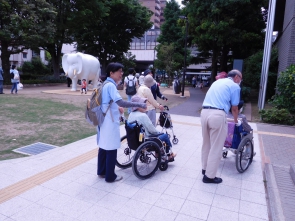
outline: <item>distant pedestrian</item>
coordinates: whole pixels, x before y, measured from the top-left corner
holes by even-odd
[[[81,94],[83,94],[83,90],[86,95],[87,93],[87,89],[86,91],[87,85],[86,79],[82,79],[81,86]]]
[[[194,89],[196,86],[196,77],[194,75],[192,79],[192,85]]]
[[[158,82],[154,81],[155,82],[151,87],[151,91],[155,100],[157,100],[157,97],[161,98],[163,100],[167,100],[165,101],[169,100],[162,94],[161,95],[160,89],[158,85]],[[144,76],[145,76],[149,75],[153,77],[153,73],[152,72],[150,69],[148,69],[144,72]]]
[[[205,97],[201,113],[201,120],[203,141],[202,148],[202,165],[203,183],[213,183],[217,184],[222,182],[222,178],[216,177],[216,175],[221,158],[224,144],[228,132],[227,117],[230,108],[232,108],[232,115],[237,126],[241,126],[241,121],[237,119],[238,115],[238,106],[240,98],[240,89],[239,84],[242,80],[242,74],[237,70],[233,70],[228,73],[228,78],[221,79],[214,82],[209,89]]]
[[[3,70],[1,66],[0,69],[0,94],[4,94],[3,91],[3,79],[4,81],[3,76]]]
[[[137,78],[135,76],[135,72],[134,68],[129,68],[128,70],[129,74],[124,80],[124,85],[126,89],[126,93],[128,101],[131,101],[131,97],[136,94],[138,85]],[[128,114],[132,112],[131,108],[128,108]]]
[[[19,82],[20,76],[19,78],[19,73],[15,68],[17,67],[14,65],[13,64],[10,70],[11,80],[12,86],[11,90],[11,94],[13,94],[14,89],[15,90],[15,94],[17,94],[18,90],[17,89],[17,85]]]

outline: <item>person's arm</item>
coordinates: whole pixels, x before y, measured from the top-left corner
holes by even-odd
[[[231,110],[232,108],[232,113],[234,120],[235,123],[238,123],[238,112],[239,114],[238,106],[232,106]]]
[[[144,90],[144,95],[147,99],[150,104],[151,102],[151,106],[152,105],[156,108],[160,109],[162,112],[164,109],[164,107],[157,102],[154,98],[152,93],[150,89],[146,88],[146,90]]]
[[[138,107],[146,109],[147,106],[146,103],[132,102],[126,101],[122,99],[118,100],[117,99],[116,103],[118,106],[126,108],[133,107]]]

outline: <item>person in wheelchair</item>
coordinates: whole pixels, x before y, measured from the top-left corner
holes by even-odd
[[[133,107],[131,112],[128,118],[128,122],[130,122],[137,121],[139,125],[143,126],[145,131],[145,135],[148,137],[152,135],[156,135],[159,134],[158,138],[166,144],[166,153],[169,153],[172,146],[172,145],[168,136],[166,133],[160,134],[155,127],[148,116],[146,114],[146,109],[141,108],[137,107]],[[131,99],[131,102],[144,103],[148,100],[145,98],[139,97],[138,95],[134,95]],[[175,156],[177,155],[175,153],[171,152],[168,158],[169,163],[170,162],[174,161]]]

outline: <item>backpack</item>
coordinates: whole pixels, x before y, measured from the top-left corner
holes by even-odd
[[[18,73],[14,73],[14,80],[19,80],[19,74]]]
[[[135,77],[131,80],[129,80],[129,79],[127,76],[128,84],[127,82],[126,93],[128,95],[135,95],[136,93],[136,86],[134,82]],[[131,81],[132,82],[132,86],[129,85],[129,82]]]
[[[94,126],[101,126],[108,111],[110,107],[113,102],[113,100],[111,100],[106,111],[107,112],[103,112],[101,108],[102,98],[102,90],[104,85],[111,82],[107,81],[106,81],[102,84],[98,85],[98,88],[94,90],[89,100],[88,98],[87,101],[85,113],[85,117],[88,123],[89,123]],[[113,120],[112,113],[111,115],[111,116]]]

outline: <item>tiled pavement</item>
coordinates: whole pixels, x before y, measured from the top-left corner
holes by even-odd
[[[174,132],[179,140],[178,144],[173,147],[178,154],[175,162],[169,164],[169,168],[165,172],[159,171],[151,178],[147,180],[139,180],[133,174],[131,168],[124,170],[116,168],[116,173],[125,177],[122,181],[110,184],[96,176],[96,160],[97,151],[95,143],[95,136],[34,156],[18,159],[9,160],[0,162],[0,204],[0,221],[67,220],[85,221],[92,220],[185,220],[268,220],[267,202],[264,187],[258,138],[254,137],[255,146],[257,154],[250,168],[243,174],[239,174],[235,168],[234,155],[230,153],[227,159],[222,159],[217,173],[224,179],[223,183],[218,185],[202,183],[200,153],[202,140],[200,122],[200,118],[177,115],[171,115],[174,125]],[[255,131],[256,124],[252,124]],[[123,126],[120,132],[124,133]]]
[[[200,90],[190,90],[191,94],[184,103],[171,109],[175,135],[179,138],[179,143],[173,147],[178,154],[175,162],[171,163],[167,171],[157,171],[153,177],[147,180],[138,180],[133,174],[131,168],[124,170],[116,168],[116,173],[125,177],[122,181],[115,183],[107,183],[96,176],[96,162],[97,150],[95,136],[34,156],[24,158],[2,161],[0,163],[0,221],[67,220],[85,221],[92,220],[217,220],[276,220],[271,215],[268,198],[270,194],[265,192],[263,170],[265,162],[285,162],[285,156],[280,155],[280,149],[288,151],[293,145],[295,139],[293,129],[288,127],[281,128],[260,124],[251,124],[254,130],[254,145],[257,153],[251,166],[244,174],[239,174],[235,168],[234,155],[230,153],[227,159],[222,159],[217,175],[223,178],[223,183],[218,185],[202,183],[200,152],[202,140],[200,122],[198,110],[201,106],[205,93]],[[293,152],[287,152],[287,158],[291,163]],[[289,201],[285,204],[279,199],[278,203],[290,208]],[[123,126],[120,131],[124,134]],[[275,174],[277,168],[273,168]],[[284,195],[287,199],[290,195]],[[269,186],[270,181],[266,181]]]
[[[277,125],[261,124],[257,124],[257,129],[270,133],[285,134],[285,136],[260,135],[261,139],[264,149],[266,161],[266,173],[269,189],[268,187],[269,197],[274,201],[270,201],[270,207],[272,210],[272,214],[273,220],[283,220],[293,221],[295,216],[295,187],[294,183],[291,178],[290,173],[290,165],[295,163],[295,127],[281,126]]]

